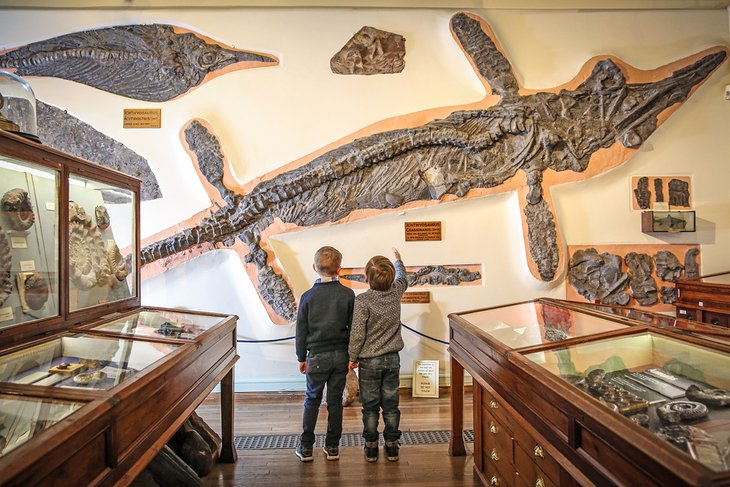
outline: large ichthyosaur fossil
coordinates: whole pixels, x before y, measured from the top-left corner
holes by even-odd
[[[395,130],[378,131],[378,124],[357,134],[362,138],[351,137],[268,176],[242,190],[225,183],[225,159],[217,139],[205,124],[195,120],[183,130],[184,142],[193,153],[203,175],[220,194],[219,205],[196,219],[193,225],[177,233],[153,237],[141,253],[148,275],[211,248],[232,247],[242,255],[274,322],[292,320],[296,313],[296,300],[274,257],[267,238],[279,232],[361,218],[375,211],[390,211],[517,189],[523,209],[522,217],[532,274],[546,282],[560,277],[564,252],[554,217],[549,189],[552,184],[588,178],[626,161],[656,129],[727,57],[727,47],[712,48],[654,71],[640,71],[606,55],[592,59],[572,82],[552,90],[532,91],[521,88],[486,22],[471,14],[459,13],[451,18],[451,31],[490,93],[483,101],[460,110],[440,109],[383,121],[389,127],[403,127]]]
[[[211,78],[229,70],[279,64],[275,56],[231,48],[198,34],[176,26],[161,24],[134,24],[70,33],[19,47],[0,54],[0,69],[13,70],[20,76],[46,76],[66,79],[89,85],[105,91],[145,101],[162,102],[181,96]]]

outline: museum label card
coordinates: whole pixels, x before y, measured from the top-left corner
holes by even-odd
[[[442,241],[442,221],[431,221],[429,222],[405,222],[405,241]]]
[[[401,299],[401,304],[423,304],[430,303],[430,291],[424,291],[422,292],[405,292]]]
[[[685,390],[675,386],[642,372],[631,372],[625,375],[630,379],[671,399],[677,399],[685,395]]]
[[[123,128],[161,128],[161,109],[124,109]]]
[[[414,362],[413,376],[412,393],[413,397],[424,397],[439,398],[439,360],[418,360]]]
[[[8,306],[6,307],[0,308],[0,322],[3,322],[11,320],[14,318],[13,313],[12,307]]]
[[[47,210],[50,211],[55,211],[55,203],[53,202],[46,202],[45,205]]]
[[[24,249],[28,248],[27,241],[25,237],[20,237],[14,236],[10,238],[11,242],[11,247],[15,249]]]
[[[654,391],[644,387],[635,382],[629,380],[622,376],[614,376],[608,381],[614,385],[620,387],[634,394],[642,399],[651,403],[664,402],[667,398]]]
[[[33,260],[29,260],[25,261],[20,261],[20,270],[24,272],[33,271],[35,270],[35,264]]]

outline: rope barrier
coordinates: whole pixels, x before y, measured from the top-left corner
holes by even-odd
[[[287,337],[275,339],[257,340],[245,340],[237,339],[236,341],[239,343],[268,343],[281,342],[295,339],[295,335],[290,337]],[[401,322],[401,326],[414,333],[421,336],[431,340],[442,344],[449,345],[449,342],[432,337],[416,330],[408,326]]]

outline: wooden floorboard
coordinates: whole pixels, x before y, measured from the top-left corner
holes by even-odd
[[[448,444],[429,445],[405,445],[401,449],[399,462],[389,462],[381,456],[377,463],[366,463],[361,447],[341,447],[339,461],[327,461],[322,450],[315,450],[313,463],[302,463],[296,458],[293,450],[238,450],[239,460],[234,464],[220,464],[203,480],[206,486],[294,487],[303,486],[324,486],[371,487],[378,485],[413,487],[447,486],[470,487],[478,485],[473,478],[473,462],[471,444],[467,444],[468,455],[464,457],[450,457],[447,452]],[[268,434],[300,434],[304,395],[300,393],[241,393],[235,395],[235,436]],[[412,398],[408,389],[401,390],[401,431],[449,430],[450,416],[448,390],[443,388],[438,399]],[[213,393],[196,411],[215,431],[220,431],[219,395]],[[343,411],[343,433],[360,433],[362,429],[360,404],[357,402]],[[472,428],[471,393],[465,395],[465,428]],[[316,433],[325,434],[327,413],[324,407],[320,411]]]

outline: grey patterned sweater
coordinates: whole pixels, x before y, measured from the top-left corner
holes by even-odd
[[[408,286],[405,268],[401,260],[396,260],[394,264],[396,272],[394,281],[390,289],[386,291],[379,291],[371,289],[355,297],[355,300],[348,352],[350,361],[357,362],[359,358],[371,358],[402,350],[404,346],[401,334],[401,298]]]

